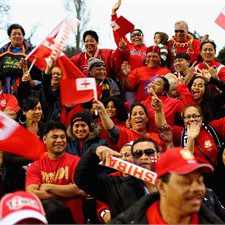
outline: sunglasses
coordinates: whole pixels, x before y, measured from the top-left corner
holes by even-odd
[[[143,155],[144,154],[149,157],[150,156],[155,154],[156,152],[156,150],[154,149],[147,149],[143,150],[137,150],[134,152],[132,154],[134,158],[141,158]]]
[[[131,33],[131,37],[140,36],[142,36],[142,33],[138,32],[134,32],[136,33]]]
[[[182,33],[186,32],[183,30],[175,30],[175,33],[179,33],[178,32]]]

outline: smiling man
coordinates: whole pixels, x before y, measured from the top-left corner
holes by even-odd
[[[198,58],[200,53],[200,47],[201,43],[200,40],[194,38],[192,34],[190,32],[189,34],[188,25],[185,21],[176,21],[174,27],[174,36],[169,40],[168,44],[170,59],[171,66],[173,65],[174,59],[177,54],[183,53],[187,53],[190,57],[190,61],[191,63],[195,62]]]
[[[46,147],[47,152],[40,160],[36,161],[29,166],[27,171],[26,178],[26,191],[36,194],[41,200],[50,200],[55,197],[63,205],[70,207],[70,209],[75,208],[77,212],[71,211],[73,216],[74,222],[80,223],[84,222],[83,218],[82,209],[82,205],[81,198],[77,198],[80,197],[85,196],[85,193],[76,186],[73,182],[73,175],[79,160],[79,157],[68,154],[70,153],[65,153],[65,149],[67,145],[67,139],[65,126],[58,122],[50,122],[47,123],[43,133],[43,141]],[[67,223],[69,221],[62,221]],[[77,199],[71,199],[76,197]],[[48,215],[48,210],[46,210],[46,211]],[[44,206],[48,204],[47,202]]]
[[[171,148],[161,155],[156,165],[156,172],[158,176],[156,183],[158,191],[158,193],[143,197],[143,198],[125,212],[119,215],[112,223],[121,224],[130,224],[128,223],[137,224],[219,224],[223,223],[220,218],[216,216],[214,212],[208,208],[203,200],[206,192],[206,189],[203,178],[203,173],[208,172],[212,170],[212,166],[208,164],[199,163],[194,157],[188,149],[180,148]]]

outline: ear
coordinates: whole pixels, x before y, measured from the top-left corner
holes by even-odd
[[[166,194],[166,185],[168,185],[164,182],[163,182],[159,179],[157,179],[156,182],[156,186],[160,194],[160,195],[165,196]]]
[[[43,139],[42,139],[45,145],[47,140],[46,134],[44,137],[43,135]]]

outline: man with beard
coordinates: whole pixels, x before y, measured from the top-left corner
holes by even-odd
[[[46,147],[46,154],[40,159],[31,164],[28,168],[26,176],[26,191],[36,194],[41,200],[48,200],[42,202],[46,210],[47,216],[51,217],[50,213],[51,214],[58,214],[52,209],[47,209],[49,205],[53,205],[52,200],[62,207],[61,209],[66,206],[70,208],[72,213],[73,219],[75,221],[69,221],[67,220],[69,216],[63,215],[61,221],[57,220],[53,221],[47,220],[51,223],[83,223],[84,221],[82,209],[82,199],[79,197],[85,196],[85,193],[76,186],[73,182],[73,175],[77,166],[79,159],[79,157],[71,155],[65,152],[67,144],[67,139],[65,126],[58,122],[48,122],[43,132],[43,141]],[[60,215],[55,215],[56,218]]]

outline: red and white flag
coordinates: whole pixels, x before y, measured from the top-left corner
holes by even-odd
[[[67,79],[73,79],[73,80],[77,78],[85,77],[85,76],[77,66],[64,54],[61,55],[61,56],[57,58],[56,63],[57,67],[58,65],[62,71],[63,77],[62,75],[62,80]]]
[[[114,38],[116,42],[117,45],[119,45],[119,43],[121,40],[121,38],[125,38],[125,35],[128,33],[133,31],[134,29],[134,24],[133,24],[124,17],[122,16],[118,17],[115,21],[112,21],[112,25]]]
[[[155,181],[157,177],[157,174],[154,172],[147,169],[134,164],[124,160],[117,158],[113,156],[110,156],[109,160],[107,160],[103,163],[104,162],[100,162],[100,164],[117,170],[123,173],[128,174],[144,181],[148,183],[155,184]]]
[[[50,64],[50,63],[58,58],[63,51],[68,41],[70,34],[77,28],[79,24],[79,20],[75,19],[76,20],[65,19],[57,25],[53,30],[46,38],[45,40],[30,52],[26,58],[26,59],[35,64],[35,66],[41,70],[41,71],[45,71],[48,63]]]
[[[60,91],[61,89],[61,101],[63,105],[68,106],[72,106],[90,101],[94,99],[97,99],[97,95],[96,84],[95,78],[91,78],[87,77],[88,78],[78,78],[74,80],[70,79],[61,80]]]
[[[225,30],[225,7],[220,14],[218,16],[215,21],[215,23],[221,27],[221,28]]]
[[[15,154],[31,160],[38,160],[42,155],[45,151],[45,149],[44,145],[35,134],[33,134],[25,128],[20,125],[15,121],[10,118],[2,112],[0,112],[0,147],[1,151]]]

